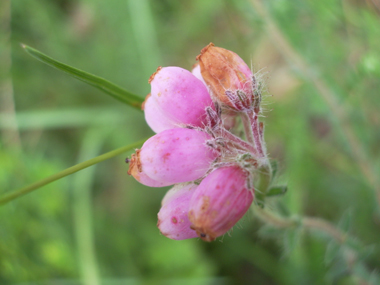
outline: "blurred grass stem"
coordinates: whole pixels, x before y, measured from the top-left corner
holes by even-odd
[[[251,0],[251,2],[256,11],[261,17],[265,25],[269,35],[276,44],[275,45],[286,60],[293,63],[301,73],[305,75],[314,85],[331,110],[331,114],[337,118],[341,126],[355,160],[359,166],[359,168],[371,187],[375,190],[378,206],[380,206],[380,188],[377,175],[367,156],[365,149],[352,128],[346,111],[338,101],[336,95],[326,84],[322,79],[316,76],[303,58],[291,45],[285,36],[275,22],[261,0]]]
[[[75,233],[78,250],[78,257],[81,274],[82,284],[87,285],[100,285],[98,267],[96,258],[93,234],[93,224],[92,215],[93,211],[92,206],[92,193],[91,191],[95,173],[96,167],[94,166],[78,173],[73,176],[73,185],[72,189],[73,201],[73,213],[75,229]],[[98,154],[101,148],[105,136],[104,132],[99,131],[98,128],[89,130],[85,136],[82,145],[79,156],[78,161],[83,161]]]
[[[141,0],[137,1],[133,0],[128,0],[128,4],[131,20],[131,24],[133,29],[133,33],[139,56],[143,66],[144,73],[151,74],[153,73],[152,67],[156,69],[161,61],[157,35],[150,7],[149,1],[145,0]]]
[[[73,166],[39,181],[6,194],[0,197],[0,205],[3,205],[19,197],[27,194],[48,184],[55,181],[74,173],[93,165],[111,158],[128,151],[140,146],[144,143],[146,139],[139,141],[117,149],[96,157]]]
[[[0,112],[9,116],[9,122],[13,128],[1,131],[3,141],[6,146],[14,148],[21,149],[21,142],[16,117],[14,97],[11,69],[12,63],[11,33],[11,1],[1,1],[0,4],[0,76]]]

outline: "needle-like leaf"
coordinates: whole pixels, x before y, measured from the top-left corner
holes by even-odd
[[[64,72],[79,80],[80,80],[102,91],[120,101],[124,103],[133,107],[141,110],[141,106],[145,98],[134,94],[116,85],[105,79],[70,66],[56,60],[46,55],[35,49],[21,43],[22,48],[29,54],[40,61],[46,64]]]

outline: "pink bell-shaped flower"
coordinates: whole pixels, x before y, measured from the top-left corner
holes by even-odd
[[[157,225],[162,234],[171,239],[178,240],[193,238],[197,237],[196,231],[190,228],[190,223],[188,217],[188,212],[190,200],[194,192],[198,185],[192,184],[185,185],[179,184],[168,191],[162,201],[162,206],[158,214],[158,221]]]
[[[224,234],[234,226],[243,216],[249,208],[253,200],[253,191],[246,188],[248,173],[238,166],[229,166],[216,169],[207,176],[200,184],[192,196],[190,203],[189,214],[189,219],[191,223],[191,228],[195,230],[200,238],[206,241],[213,241],[215,238]]]
[[[132,158],[128,173],[136,178],[140,182],[145,184],[141,177],[147,176],[153,180],[168,185],[186,182],[193,181],[204,176],[209,169],[211,164],[218,157],[218,152],[206,145],[206,141],[211,140],[210,134],[194,129],[178,128],[166,130],[148,139]]]
[[[198,127],[203,127],[206,122],[206,116],[205,107],[213,107],[213,103],[205,85],[190,72],[179,67],[159,67],[155,73],[151,77],[149,81],[151,85],[151,96],[147,97],[144,109],[146,120],[149,125],[156,133],[171,128],[176,128],[187,125]]]

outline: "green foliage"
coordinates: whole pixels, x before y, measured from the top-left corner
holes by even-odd
[[[0,284],[140,284],[359,284],[364,280],[369,284],[379,284],[380,252],[380,218],[373,187],[362,169],[380,173],[379,147],[380,105],[378,98],[380,70],[379,10],[374,1],[263,1],[271,18],[310,70],[305,74],[286,54],[281,44],[266,27],[267,20],[252,6],[253,0],[166,1],[14,0],[0,2],[0,82],[1,87],[0,100],[0,195],[47,177],[81,161],[137,141],[152,134],[146,125],[141,112],[108,97],[98,90],[34,60],[20,46],[21,42],[34,47],[87,73],[80,73],[95,84],[103,84],[102,78],[106,78],[136,94],[148,94],[150,89],[147,79],[160,66],[175,65],[190,69],[199,51],[210,42],[234,51],[249,63],[252,59],[253,69],[265,73],[267,95],[263,97],[268,110],[264,115],[266,143],[271,157],[280,163],[271,169],[277,173],[272,185],[286,185],[290,189],[285,195],[267,199],[265,207],[290,216],[317,216],[328,220],[353,238],[341,244],[319,231],[300,228],[284,229],[259,222],[250,214],[228,235],[208,245],[199,240],[173,241],[161,235],[156,227],[156,215],[166,189],[153,189],[142,186],[129,177],[123,155],[100,163],[93,169],[54,183],[0,207]],[[341,110],[331,109],[315,86],[315,79],[324,82],[344,111],[346,120],[343,124],[336,116]],[[364,146],[364,153],[360,154],[368,163],[363,167],[343,130],[348,124],[359,144]],[[78,198],[90,205],[88,219],[78,219]],[[93,242],[93,257],[82,252],[79,240]],[[85,274],[86,256],[95,264],[96,273]],[[357,261],[351,268],[347,258],[353,250],[357,255]],[[118,94],[128,94],[113,85],[107,85]],[[11,3],[11,17],[7,17],[7,3]],[[135,102],[141,103],[142,99],[127,95]],[[81,191],[89,196],[81,198],[75,195]],[[12,100],[16,106],[16,118],[12,112]],[[89,137],[89,130],[99,135]],[[37,57],[42,55],[30,49]]]
[[[287,192],[287,186],[274,186],[270,188],[266,194],[267,197],[283,195]]]

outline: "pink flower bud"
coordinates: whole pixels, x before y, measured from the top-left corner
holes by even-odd
[[[206,145],[206,141],[211,139],[211,136],[206,133],[194,129],[180,128],[166,130],[152,137],[145,142],[141,149],[135,153],[136,159],[130,164],[129,173],[142,183],[145,181],[140,180],[143,174],[156,181],[172,184],[193,181],[205,175],[211,164],[217,157],[218,153]]]
[[[253,89],[255,88],[255,81],[252,73],[250,69],[247,65],[236,53],[219,47],[215,47],[211,42],[209,45],[202,49],[201,54],[197,56],[201,71],[202,76],[204,80],[214,96],[223,104],[237,111],[250,110],[254,97]]]
[[[171,128],[177,128],[181,125],[190,125],[198,127],[202,127],[206,121],[205,107],[209,106],[213,107],[213,103],[205,85],[190,72],[184,69],[177,67],[165,67],[158,69],[151,77],[149,81],[151,84],[151,98],[156,104],[155,108],[159,108],[163,120],[165,121],[160,128],[153,126],[152,129],[168,129],[165,125],[168,120],[172,124]],[[160,120],[158,115],[151,114],[152,111],[148,107],[145,111],[148,124],[151,124],[152,118],[156,116],[158,121]],[[155,122],[156,125],[162,123],[160,122]]]
[[[253,192],[246,187],[246,181],[249,175],[238,166],[221,167],[212,172],[200,183],[192,197],[189,210],[189,219],[191,223],[191,228],[196,231],[200,238],[206,241],[212,241],[217,237],[224,234],[234,226],[244,215],[250,206],[253,200]]]
[[[198,186],[194,184],[184,185],[179,184],[170,189],[167,193],[162,201],[162,206],[158,214],[158,221],[157,225],[162,234],[171,239],[178,240],[193,238],[197,237],[197,233],[190,228],[190,223],[188,217],[188,212],[190,200],[194,192],[197,187]]]

